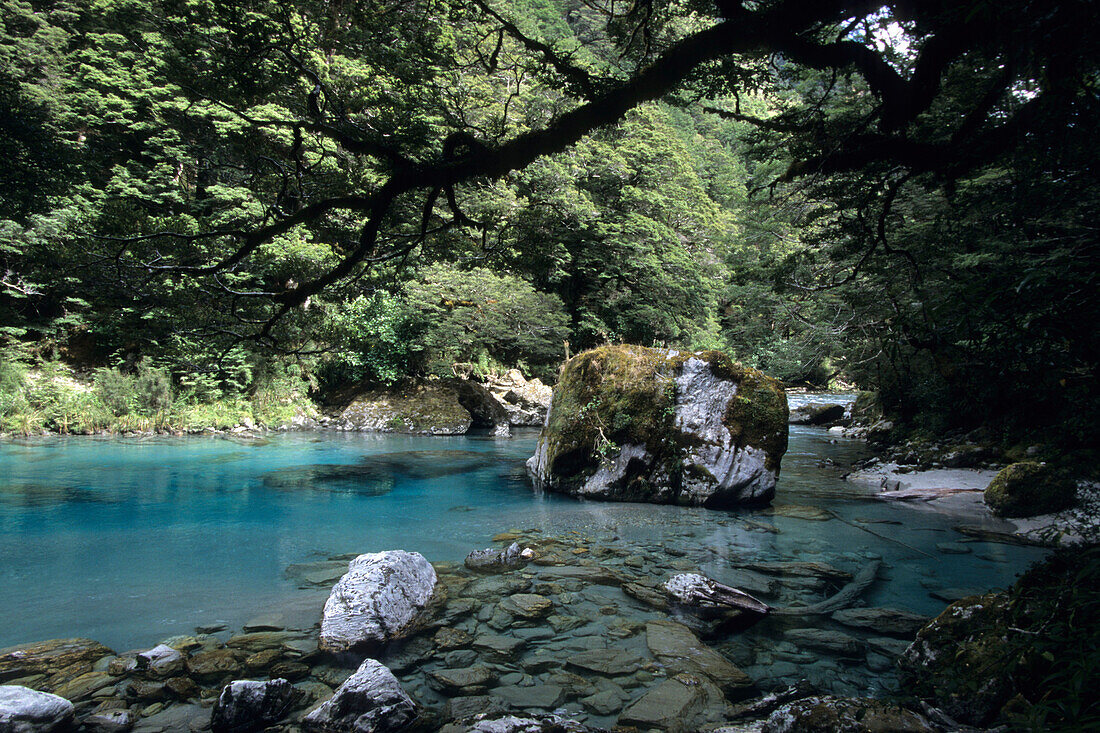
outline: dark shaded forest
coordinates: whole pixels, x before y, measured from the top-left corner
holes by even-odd
[[[1042,436],[1070,447],[1088,445],[1096,416],[1098,160],[1097,7],[1090,2],[705,2],[546,0],[429,0],[211,3],[194,0],[13,0],[0,10],[0,344],[0,431],[95,431],[130,415],[132,425],[173,424],[174,416],[211,423],[244,410],[269,420],[315,395],[357,381],[392,383],[408,375],[452,375],[457,363],[479,375],[514,367],[551,381],[566,355],[607,342],[718,350],[794,385],[850,385],[875,392],[885,413],[913,435],[972,430],[1009,445]]]

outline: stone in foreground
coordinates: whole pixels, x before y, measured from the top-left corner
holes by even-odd
[[[250,733],[278,723],[304,694],[286,680],[280,678],[267,681],[238,680],[232,682],[223,689],[213,708],[210,725],[213,733]]]
[[[653,655],[673,674],[684,672],[701,674],[714,681],[728,697],[743,697],[755,687],[753,680],[719,653],[708,647],[687,627],[677,622],[665,620],[655,620],[646,624],[646,643]]]
[[[51,733],[55,731],[66,731],[73,727],[75,713],[73,704],[63,698],[17,685],[0,685],[0,730],[4,733]]]
[[[321,732],[338,731],[360,731],[364,733],[394,733],[405,730],[415,722],[419,715],[417,706],[388,668],[376,660],[367,659],[336,691],[333,697],[316,708],[303,718],[302,725],[305,730]]]
[[[75,638],[73,639],[56,639],[25,645],[0,649],[0,682],[40,674],[52,674],[65,668],[81,663],[92,663],[106,656],[113,655],[113,651],[100,643],[89,639]]]
[[[723,700],[721,693],[715,685],[704,676],[680,673],[650,689],[619,715],[618,726],[635,726],[640,729],[646,730],[655,728],[676,733],[699,730],[704,721],[700,719],[707,709],[720,707]]]
[[[582,353],[565,364],[535,454],[526,464],[537,488],[591,499],[712,506],[765,504],[773,498],[782,455],[787,448],[787,398],[778,381],[735,363],[718,351],[688,352],[632,346],[605,346]]]
[[[320,635],[320,647],[327,651],[340,652],[359,647],[374,646],[405,637],[417,629],[417,623],[431,599],[437,583],[436,573],[428,561],[420,554],[397,550],[361,555],[350,562],[348,571],[334,587],[325,605]]]

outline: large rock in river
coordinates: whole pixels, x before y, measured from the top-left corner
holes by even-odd
[[[718,351],[688,352],[622,345],[602,347],[585,352],[565,363],[535,454],[526,464],[537,488],[593,499],[716,506],[764,504],[773,498],[781,458],[787,447],[788,402],[780,383],[755,370],[739,365]]]
[[[329,651],[338,652],[360,647],[376,646],[408,635],[417,629],[417,624],[432,598],[438,579],[430,563],[421,554],[396,550],[360,555],[349,563],[349,570],[333,588],[325,605],[320,634],[320,648]]]

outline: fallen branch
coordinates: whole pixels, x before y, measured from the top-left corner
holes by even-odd
[[[792,616],[819,615],[826,615],[851,606],[857,601],[862,594],[875,580],[882,563],[877,559],[862,568],[853,579],[834,595],[827,599],[818,603],[802,607],[771,608],[771,613],[775,615]]]

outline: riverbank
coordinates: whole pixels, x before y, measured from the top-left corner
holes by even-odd
[[[461,435],[472,429],[486,429],[504,436],[514,427],[542,426],[553,390],[538,379],[527,379],[517,368],[489,376],[483,381],[461,378],[406,378],[391,385],[351,384],[327,394],[322,402],[309,397],[302,386],[283,380],[250,394],[173,395],[164,374],[157,399],[133,394],[135,378],[115,374],[109,383],[78,379],[72,369],[58,365],[52,370],[26,372],[15,387],[0,395],[0,439],[50,435],[176,436],[202,434],[257,435],[274,432],[327,430],[436,435]]]
[[[931,511],[968,516],[977,527],[989,537],[1004,536],[1005,540],[1048,546],[1076,545],[1100,542],[1100,483],[1082,480],[1077,483],[1077,505],[1066,510],[1023,518],[1006,519],[996,516],[985,501],[985,490],[997,475],[1000,468],[920,468],[889,461],[873,461],[847,474],[845,478],[853,484],[865,486],[874,491],[875,498],[888,502],[899,502]]]

